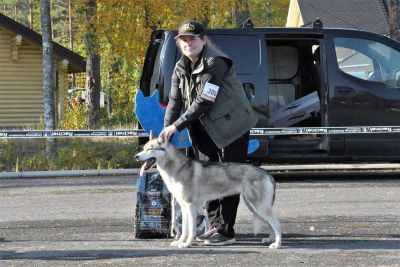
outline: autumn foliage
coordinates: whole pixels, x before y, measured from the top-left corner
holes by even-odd
[[[251,18],[256,27],[273,26],[283,26],[287,15],[289,0],[204,0],[200,1],[176,0],[96,0],[97,8],[90,21],[94,23],[90,27],[85,14],[85,8],[88,0],[51,0],[52,39],[86,58],[86,50],[84,38],[86,32],[91,30],[95,34],[101,62],[100,66],[101,90],[105,93],[106,107],[100,109],[100,128],[135,128],[134,97],[138,89],[144,58],[152,30],[157,29],[171,30],[177,29],[180,23],[187,19],[197,19],[209,28],[236,27],[247,17]],[[128,168],[137,167],[133,157],[137,139],[110,140],[94,140],[78,139],[60,141],[55,160],[49,160],[42,154],[44,143],[40,140],[6,141],[0,143],[0,171],[18,171],[63,169]],[[41,33],[40,24],[39,0],[0,0],[0,12],[23,24],[29,28]],[[65,101],[67,113],[64,121],[58,123],[58,127],[66,129],[85,129],[85,104],[80,94],[81,90],[77,90]],[[75,84],[70,79],[70,87],[85,88],[85,73],[77,75]],[[41,129],[43,124],[36,127]]]
[[[135,120],[133,113],[134,105],[134,97],[138,88],[143,63],[151,32],[155,29],[173,30],[178,28],[179,24],[186,19],[197,19],[209,28],[230,27],[237,27],[240,17],[238,13],[245,14],[250,17],[256,26],[283,26],[286,18],[289,0],[205,0],[199,1],[177,0],[97,0],[97,9],[93,19],[94,23],[92,27],[97,37],[98,47],[101,58],[101,80],[102,90],[106,95],[106,105],[108,102],[108,108],[101,112],[101,121],[115,121],[119,123],[129,123]],[[84,14],[84,9],[88,0],[51,0],[53,35],[54,40],[71,49],[85,57],[86,53],[84,41],[85,30],[90,29]],[[39,0],[0,0],[1,12],[41,33],[40,25]],[[83,73],[77,77],[76,87],[85,88],[85,78]],[[58,125],[82,125],[76,120],[70,123],[66,121]],[[68,108],[73,113],[65,117],[70,119],[74,117],[77,109]],[[69,13],[68,6],[72,6]]]

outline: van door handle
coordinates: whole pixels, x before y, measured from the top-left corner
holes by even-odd
[[[334,92],[335,90],[335,95],[342,96],[348,96],[346,97],[352,96],[356,93],[355,92],[353,88],[345,86],[336,86]]]
[[[247,96],[250,101],[253,97],[254,99],[255,93],[255,88],[254,84],[250,83],[243,83],[243,86]]]

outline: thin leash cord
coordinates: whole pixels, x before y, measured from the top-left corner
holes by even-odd
[[[166,233],[165,245],[168,241],[169,243],[169,240],[171,236],[170,237],[171,229],[171,223],[170,221],[168,228],[167,235]]]
[[[171,232],[172,222],[172,195],[171,193],[169,197],[170,203],[170,210],[171,208],[170,213],[169,224],[167,233],[166,237],[165,244],[168,242],[169,242]]]
[[[165,244],[169,242],[169,241],[172,236],[171,237],[170,233],[171,235],[172,225],[170,222],[168,229],[167,236],[165,242]]]
[[[174,210],[172,206],[173,204],[173,197],[171,193],[170,198],[170,208],[171,208],[170,212],[170,216],[168,229],[166,238],[165,243],[166,245],[167,241],[168,243],[171,237],[172,239],[172,234],[171,236],[172,230],[172,216],[174,216],[175,215],[173,211]]]

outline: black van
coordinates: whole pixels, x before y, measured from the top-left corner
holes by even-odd
[[[400,44],[384,36],[365,31],[344,29],[323,28],[321,23],[315,23],[313,28],[256,28],[210,29],[206,33],[213,43],[233,59],[237,73],[259,118],[258,128],[285,127],[333,127],[356,126],[400,126]],[[249,159],[258,162],[310,162],[314,163],[331,162],[400,162],[400,133],[353,133],[351,134],[254,136],[250,139],[259,139],[261,144],[255,152],[249,155]],[[158,89],[161,103],[167,104],[174,64],[181,56],[175,42],[176,31],[155,30],[152,34],[143,69],[140,88],[146,96]]]

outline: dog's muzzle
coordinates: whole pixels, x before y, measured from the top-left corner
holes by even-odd
[[[149,169],[155,164],[156,160],[155,158],[149,158],[144,164],[144,170],[148,170]]]
[[[147,170],[151,168],[155,163],[156,162],[156,158],[152,157],[153,158],[148,158],[142,166],[142,169]],[[141,161],[142,161],[139,154],[138,154],[135,156],[136,160]]]

